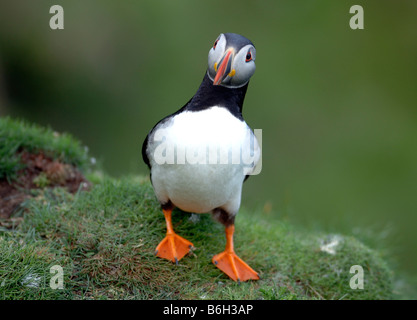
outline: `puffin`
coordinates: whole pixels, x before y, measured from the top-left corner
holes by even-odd
[[[147,135],[142,146],[142,158],[150,170],[150,178],[156,197],[159,202],[166,221],[166,236],[157,246],[155,252],[156,256],[176,263],[194,248],[192,243],[179,235],[174,230],[171,218],[173,209],[176,207],[183,211],[197,214],[204,213],[211,213],[213,217],[225,227],[226,243],[225,250],[213,256],[212,263],[233,280],[239,282],[260,279],[259,274],[235,254],[233,239],[235,228],[235,217],[239,210],[243,183],[255,170],[260,158],[260,147],[254,133],[242,117],[242,107],[250,79],[255,71],[256,50],[253,43],[244,36],[233,33],[222,33],[216,39],[208,54],[208,66],[201,84],[195,94],[181,109],[159,121]]]

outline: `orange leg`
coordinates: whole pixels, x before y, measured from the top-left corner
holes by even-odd
[[[191,242],[181,237],[174,232],[171,219],[172,209],[167,210],[163,210],[166,222],[167,227],[167,231],[166,236],[159,244],[156,249],[155,253],[158,257],[166,259],[176,263],[188,253],[193,246]]]
[[[235,281],[259,280],[259,275],[253,269],[237,256],[234,251],[233,239],[234,229],[234,224],[226,227],[225,231],[226,233],[226,248],[222,253],[218,254],[213,257],[212,262],[221,270],[225,273],[232,279]]]

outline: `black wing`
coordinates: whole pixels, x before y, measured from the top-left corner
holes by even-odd
[[[192,97],[184,106],[174,113],[165,117],[156,124],[154,126],[150,132],[149,132],[144,141],[142,145],[142,158],[145,164],[151,169],[150,161],[149,160],[147,153],[147,149],[149,137],[157,126],[162,123],[166,121],[172,117],[180,113],[185,109],[192,99]]]
[[[150,163],[147,154],[146,149],[147,151],[148,140],[149,134],[148,134],[145,139],[142,145],[142,158],[144,162],[148,167],[150,170],[151,168]]]

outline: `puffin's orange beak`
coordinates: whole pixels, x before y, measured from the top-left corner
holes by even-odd
[[[220,85],[221,83],[226,77],[229,73],[231,69],[231,65],[232,59],[231,59],[233,51],[232,49],[229,49],[225,54],[219,63],[215,77],[213,81],[213,85]]]

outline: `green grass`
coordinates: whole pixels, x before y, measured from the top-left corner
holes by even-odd
[[[342,237],[334,255],[321,251],[320,247],[328,234],[299,232],[287,223],[276,221],[242,210],[237,217],[235,242],[238,254],[262,275],[261,281],[237,284],[230,280],[211,263],[212,256],[224,249],[225,241],[222,227],[208,215],[199,215],[197,220],[187,213],[175,211],[173,218],[175,229],[178,233],[194,243],[196,248],[192,254],[183,258],[178,266],[154,256],[155,247],[165,234],[164,219],[149,183],[145,178],[127,177],[119,180],[97,176],[91,178],[97,182],[91,191],[72,195],[61,189],[45,189],[25,205],[28,209],[24,221],[15,230],[3,232],[0,242],[1,251],[0,266],[0,297],[6,299],[45,298],[80,299],[84,298],[99,299],[387,299],[392,297],[392,274],[379,255],[352,237]],[[64,290],[53,290],[49,288],[49,267],[56,264],[62,265],[67,276]],[[365,271],[365,290],[352,290],[348,284],[352,275],[349,271],[352,265],[362,265]],[[39,288],[26,288],[21,286],[22,278],[31,273],[38,274],[41,278]]]
[[[39,188],[31,191],[32,197],[24,203],[24,220],[10,229],[11,223],[0,225],[0,299],[278,299],[388,299],[393,297],[393,274],[378,250],[372,250],[352,236],[332,235],[317,231],[301,230],[284,221],[275,220],[261,211],[250,212],[242,208],[236,220],[235,246],[238,255],[261,274],[261,280],[237,284],[231,280],[211,263],[212,256],[224,250],[225,240],[223,227],[208,215],[193,215],[176,210],[173,215],[174,228],[179,234],[192,242],[196,248],[192,253],[181,260],[178,266],[170,262],[156,257],[153,252],[166,233],[164,218],[148,178],[132,176],[114,179],[99,171],[89,173],[87,177],[93,184],[92,190],[72,194],[61,188]],[[6,119],[1,119],[1,136],[8,147],[2,147],[3,156],[22,147],[40,151],[44,146],[50,154],[76,164],[87,165],[86,155],[78,142],[67,135],[58,135],[49,130]],[[349,271],[352,265],[362,265],[364,272],[364,290],[352,290],[348,284],[353,275]],[[49,285],[52,275],[49,270],[55,265],[60,265],[64,271],[64,288],[53,290]],[[0,168],[6,177],[15,170],[8,159],[1,158]],[[321,245],[338,239],[334,254],[321,250]],[[5,135],[5,128],[15,130]],[[40,180],[39,187],[46,185]]]
[[[73,138],[70,134],[64,133],[63,134],[55,132],[51,129],[28,123],[24,121],[11,119],[10,117],[4,117],[0,119],[0,179],[5,178],[9,180],[16,178],[16,174],[18,170],[23,168],[20,158],[19,152],[23,150],[33,153],[41,151],[47,156],[65,163],[72,164],[82,169],[86,167],[88,163],[88,157],[86,149],[81,146],[80,142]]]

